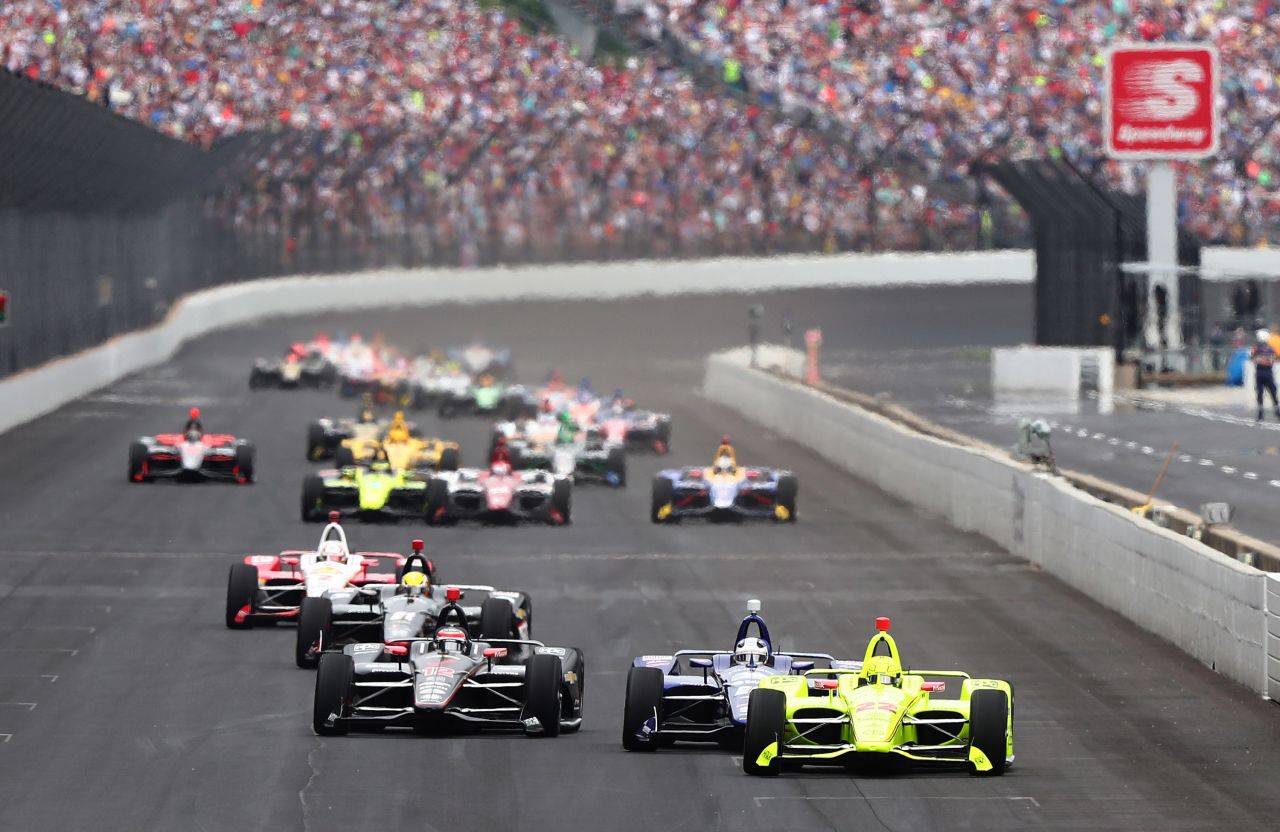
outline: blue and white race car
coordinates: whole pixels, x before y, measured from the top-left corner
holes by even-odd
[[[623,747],[629,751],[652,751],[677,741],[715,742],[728,749],[741,748],[750,694],[766,676],[802,673],[820,661],[832,668],[857,669],[861,663],[835,660],[830,654],[776,651],[765,622],[760,616],[760,600],[748,600],[748,612],[740,624],[733,652],[685,649],[670,655],[647,655],[636,658],[628,674],[623,724]]]
[[[651,520],[655,523],[664,523],[687,517],[708,517],[714,519],[757,518],[788,522],[795,522],[798,490],[797,478],[792,472],[779,469],[739,465],[733,448],[727,436],[723,439],[710,466],[662,470],[655,476],[652,487]]]

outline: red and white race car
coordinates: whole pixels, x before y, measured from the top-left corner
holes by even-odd
[[[350,552],[344,531],[337,521],[337,513],[333,511],[315,550],[286,550],[277,555],[250,555],[231,567],[226,598],[226,626],[235,629],[244,629],[260,624],[297,620],[304,598],[328,597],[364,587],[395,586],[408,559],[402,554],[381,552]],[[422,563],[421,570],[434,579],[434,563],[421,555],[421,541],[414,540],[414,558]]]
[[[226,434],[210,434],[193,428],[183,433],[172,433],[141,437],[129,446],[129,482],[140,483],[165,478],[187,481],[220,480],[244,484],[251,482],[254,476],[254,446],[250,441]]]
[[[436,525],[467,519],[493,523],[531,521],[557,525],[569,524],[571,517],[572,480],[541,470],[513,470],[509,462],[496,460],[486,469],[463,469],[436,474],[427,484],[427,519],[429,524]]]

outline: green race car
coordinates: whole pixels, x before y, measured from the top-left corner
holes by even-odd
[[[465,390],[447,391],[441,394],[438,406],[438,415],[442,420],[462,416],[483,416],[501,420],[513,420],[534,416],[537,411],[537,403],[524,387],[517,385],[510,385],[495,379],[491,376],[483,376],[473,381]]]
[[[357,516],[363,519],[392,518],[424,519],[426,515],[427,495],[427,481],[409,472],[393,469],[385,462],[375,462],[368,467],[350,466],[309,475],[304,480],[302,491],[301,512],[302,519],[307,522],[325,521],[331,511],[337,511],[344,517]]]
[[[1001,775],[1013,761],[1013,688],[1006,680],[974,679],[964,672],[904,670],[886,618],[877,618],[877,632],[870,640],[860,669],[828,668],[795,675],[765,677],[749,697],[743,763],[745,773],[773,777],[784,769],[806,765],[851,765],[894,761],[905,764],[966,766],[978,775]],[[939,677],[959,679],[960,690],[956,699],[934,698],[948,684]]]

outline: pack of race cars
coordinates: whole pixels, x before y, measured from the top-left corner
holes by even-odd
[[[626,488],[630,454],[670,452],[671,416],[639,407],[617,391],[607,398],[554,372],[538,387],[514,383],[510,352],[478,345],[411,358],[380,342],[354,336],[290,345],[283,358],[254,363],[251,388],[336,388],[343,397],[359,397],[354,415],[315,419],[306,426],[306,458],[319,464],[301,483],[300,517],[325,524],[315,547],[248,555],[229,568],[224,624],[235,631],[289,624],[294,664],[314,672],[312,730],[323,737],[398,728],[429,735],[485,729],[548,738],[582,727],[586,664],[582,649],[533,639],[532,594],[519,589],[440,580],[441,567],[416,538],[407,552],[363,551],[350,544],[344,520],[406,519],[434,527],[465,522],[566,525],[574,520],[573,490],[585,484]],[[630,664],[621,704],[623,750],[648,753],[686,743],[710,743],[741,754],[744,773],[766,777],[815,765],[880,770],[950,766],[981,775],[1002,775],[1013,762],[1013,685],[952,670],[918,670],[905,665],[887,618],[879,618],[861,658],[844,658],[819,650],[782,649],[761,615],[761,602],[750,599],[731,646],[691,648],[638,656]],[[724,436],[709,463],[660,470],[650,482],[650,521],[665,525],[693,519],[797,522],[798,479],[788,470],[740,462],[733,444]],[[139,438],[129,448],[129,482],[218,480],[248,485],[255,480],[254,444],[243,438],[206,432],[194,407],[182,430]],[[440,421],[476,416],[492,421],[485,466],[467,467],[460,444],[430,434],[405,413],[431,407]]]

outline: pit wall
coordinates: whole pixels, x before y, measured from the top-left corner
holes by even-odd
[[[771,372],[751,369],[746,348],[712,355],[705,366],[704,393],[709,399],[733,408],[772,431],[804,445],[840,467],[964,531],[975,532],[1036,565],[1138,625],[1165,638],[1217,672],[1268,696],[1266,575],[1186,537],[1179,536],[1087,494],[1060,479],[981,448],[964,447],[918,433],[888,419]],[[769,347],[758,358],[761,367],[796,367],[794,352]],[[1280,617],[1272,618],[1272,626],[1280,636]]]

